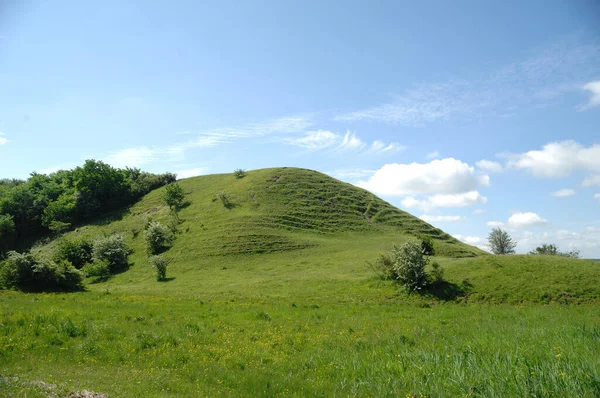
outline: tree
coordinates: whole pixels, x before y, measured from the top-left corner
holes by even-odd
[[[15,225],[12,216],[8,215],[4,215],[0,214],[0,260],[4,255],[5,253],[13,247],[15,238]]]
[[[173,242],[174,237],[172,232],[165,226],[159,222],[150,222],[150,223],[144,232],[144,236],[146,241],[147,248],[149,253],[156,255],[161,253],[169,249]]]
[[[181,186],[177,183],[172,183],[166,186],[163,198],[165,202],[169,207],[170,209],[174,209],[176,210],[183,206],[184,202],[185,194]]]
[[[503,255],[507,254],[511,254],[515,253],[515,248],[517,244],[507,232],[497,227],[491,231],[488,237],[488,245],[491,251],[495,254]]]
[[[106,262],[110,273],[114,274],[124,270],[129,266],[128,259],[128,255],[132,252],[126,244],[123,235],[119,234],[115,234],[104,238],[101,238],[94,242],[93,247],[93,259],[97,262]]]

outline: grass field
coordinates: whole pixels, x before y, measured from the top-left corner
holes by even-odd
[[[69,235],[94,237],[116,231],[124,233],[133,249],[131,269],[99,284],[90,279],[84,292],[65,294],[34,294],[0,291],[0,396],[65,396],[71,391],[92,390],[114,397],[166,396],[329,396],[526,397],[600,397],[600,262],[541,256],[491,256],[464,244],[363,191],[320,174],[296,169],[270,169],[251,172],[239,181],[231,175],[208,176],[181,181],[191,205],[183,209],[175,222],[160,201],[160,191],[153,192],[126,212],[80,228]],[[412,237],[415,233],[432,236],[448,282],[422,295],[407,295],[393,282],[379,279],[365,263],[391,247]],[[157,282],[147,263],[141,232],[149,219],[177,223],[176,244],[165,254],[173,259],[165,282]],[[234,206],[226,209],[214,195],[221,190],[229,194]],[[34,249],[41,253],[50,252],[57,242],[51,241]]]

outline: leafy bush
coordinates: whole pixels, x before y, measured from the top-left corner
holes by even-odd
[[[61,241],[54,255],[54,261],[59,262],[57,261],[65,260],[71,263],[75,268],[80,269],[86,264],[92,262],[93,245],[90,241],[82,239],[80,240],[65,240],[67,239]]]
[[[245,177],[246,175],[246,171],[242,169],[238,168],[239,169],[234,170],[234,175],[236,179],[240,179]]]
[[[394,269],[394,264],[393,260],[389,254],[382,254],[373,262],[367,262],[368,266],[382,279],[387,280],[398,279]]]
[[[107,277],[111,274],[110,271],[109,265],[107,261],[95,261],[92,263],[86,264],[82,270],[88,277]]]
[[[183,207],[185,195],[184,191],[178,183],[171,183],[165,187],[165,190],[163,196],[164,202],[168,205],[170,209],[178,210],[179,208]]]
[[[527,254],[534,255],[553,255],[574,258],[579,258],[580,253],[578,249],[574,249],[569,252],[561,252],[556,245],[552,244],[542,244],[542,246],[536,247],[535,251],[531,251]]]
[[[148,251],[151,254],[158,254],[163,252],[167,250],[171,247],[173,240],[173,234],[170,229],[158,222],[150,222],[144,233],[145,238]]]
[[[0,284],[6,288],[11,288],[15,287],[23,290],[36,291],[75,290],[81,289],[84,276],[82,272],[78,270],[69,262],[64,260],[56,262],[43,258],[39,258],[29,253],[22,254],[11,250],[0,272]]]
[[[93,260],[99,262],[106,262],[111,274],[117,273],[124,270],[129,266],[127,257],[132,252],[125,243],[123,235],[119,234],[115,234],[110,236],[98,239],[94,242],[93,249]]]
[[[393,264],[393,268],[396,278],[407,291],[418,291],[427,285],[427,275],[424,269],[428,263],[428,258],[424,256],[420,242],[415,240],[411,240],[400,246],[394,246],[390,254]]]
[[[223,191],[219,191],[218,193],[217,191],[217,198],[222,202],[223,206],[227,208],[231,208],[233,205],[231,201],[231,199],[229,195]]]
[[[166,279],[166,275],[167,267],[170,262],[170,260],[161,255],[154,255],[148,258],[151,266],[155,269],[156,273],[156,277],[157,281],[161,281]]]

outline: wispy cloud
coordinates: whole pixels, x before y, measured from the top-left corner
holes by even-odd
[[[284,138],[284,142],[288,144],[297,146],[311,150],[319,150],[331,147],[335,145],[340,141],[341,137],[339,134],[324,130],[319,130],[315,131],[308,131],[304,137],[293,137],[295,138],[288,137]]]
[[[1,132],[0,133],[0,145],[4,145],[4,144],[8,143],[8,139],[2,136],[5,136],[5,134]]]
[[[567,197],[572,196],[576,194],[575,190],[571,189],[563,189],[553,192],[551,195],[555,197]]]
[[[429,211],[435,208],[446,207],[466,207],[478,204],[486,204],[488,199],[477,191],[471,191],[469,192],[454,194],[439,194],[430,196],[423,199],[417,199],[413,197],[406,197],[401,202],[402,206],[406,208],[418,208],[425,211]]]
[[[459,240],[472,245],[476,245],[480,243],[482,241],[480,237],[470,236],[465,236],[458,234],[456,235],[454,235],[452,236]]]
[[[394,124],[413,125],[420,125],[438,120],[445,120],[454,117],[479,117],[489,115],[503,115],[510,114],[525,106],[545,106],[563,92],[579,90],[580,82],[597,77],[597,66],[600,59],[600,43],[583,43],[576,38],[569,38],[536,52],[527,59],[507,65],[490,73],[484,77],[468,80],[457,78],[444,82],[419,84],[394,97],[390,101],[360,110],[336,116],[334,120],[343,121],[372,120]],[[586,89],[594,92],[590,104],[597,105],[595,93],[595,82],[591,82],[592,86],[586,85]]]
[[[440,154],[439,151],[435,150],[437,151],[433,151],[426,154],[425,158],[428,159],[435,159],[439,158]]]
[[[503,167],[499,162],[486,160],[481,160],[475,163],[478,168],[491,173],[496,173],[501,172],[503,171]]]
[[[318,130],[305,132],[303,137],[284,137],[282,140],[285,144],[297,146],[306,149],[314,151],[326,149],[339,152],[352,151],[365,154],[376,155],[398,152],[406,148],[395,142],[387,144],[380,140],[375,140],[370,146],[353,132],[346,132],[344,135],[326,130]]]
[[[587,110],[593,107],[600,106],[600,81],[594,81],[584,84],[583,89],[589,91],[591,94],[588,103],[577,108],[581,111]]]

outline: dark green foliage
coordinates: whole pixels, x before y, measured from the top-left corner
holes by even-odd
[[[240,179],[245,177],[246,175],[246,171],[240,168],[239,168],[235,170],[234,171],[234,175],[236,179]]]
[[[435,251],[433,241],[431,237],[425,236],[420,236],[421,243],[421,247],[424,255],[431,256],[435,255]]]
[[[219,191],[218,193],[217,191],[217,197],[221,202],[225,208],[229,208],[233,207],[233,204],[229,195],[223,191]]]
[[[0,259],[3,258],[6,253],[9,249],[13,247],[16,233],[15,229],[15,225],[13,219],[11,215],[0,215]]]
[[[567,257],[574,258],[579,258],[579,251],[576,249],[574,249],[569,252],[561,252],[555,244],[542,244],[542,246],[536,247],[536,249],[527,254],[534,255],[554,255]]]
[[[156,273],[156,277],[157,281],[162,281],[166,279],[167,266],[170,262],[170,260],[161,255],[154,255],[149,257],[149,261],[150,265],[154,269]]]
[[[56,262],[63,260],[70,262],[75,268],[80,269],[86,264],[92,262],[93,244],[89,241],[83,239],[79,240],[69,240],[65,239],[61,240],[55,253],[54,258]]]
[[[503,230],[498,227],[491,231],[488,237],[488,244],[490,249],[492,253],[500,255],[511,254],[515,253],[515,248],[517,244],[507,232]]]
[[[149,254],[159,254],[167,250],[171,247],[174,237],[170,229],[164,225],[158,222],[150,222],[148,226],[144,232],[144,236]]]
[[[177,210],[184,205],[185,194],[183,190],[179,184],[175,182],[170,184],[166,186],[163,197],[164,201],[168,205],[170,209]]]
[[[94,242],[93,249],[93,258],[95,262],[106,262],[110,273],[113,274],[123,271],[129,267],[128,259],[128,255],[132,252],[125,243],[123,235],[119,234],[115,234],[110,236],[98,239]]]
[[[430,284],[434,284],[433,285],[442,283],[444,280],[444,270],[438,262],[435,261],[431,264],[432,270],[430,274]]]
[[[63,260],[56,262],[43,258],[39,258],[29,253],[21,254],[14,251],[9,252],[8,257],[0,271],[0,283],[5,288],[16,288],[29,291],[48,291],[65,290],[69,291],[81,289],[84,276],[82,272],[73,267],[71,263]]]
[[[83,166],[70,170],[64,170],[48,175],[33,173],[27,181],[13,180],[0,180],[0,217],[11,216],[14,224],[14,239],[7,240],[0,234],[0,247],[14,248],[14,241],[36,236],[51,231],[60,233],[66,231],[72,225],[120,208],[134,202],[152,190],[175,181],[175,175],[170,173],[159,175],[143,172],[138,169],[117,169],[99,161],[87,160]]]

